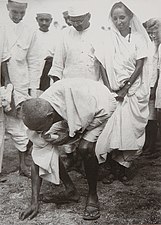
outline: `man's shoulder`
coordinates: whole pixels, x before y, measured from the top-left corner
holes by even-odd
[[[24,28],[25,32],[27,32],[32,35],[33,34],[37,33],[36,32],[36,31],[35,27],[31,26],[27,25],[29,24],[23,23]]]

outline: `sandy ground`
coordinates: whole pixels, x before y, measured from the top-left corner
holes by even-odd
[[[114,181],[111,185],[104,185],[100,180],[98,183],[98,193],[100,201],[101,217],[96,221],[89,222],[82,219],[82,216],[84,208],[87,191],[87,187],[86,180],[78,172],[69,172],[81,196],[79,203],[72,203],[59,206],[53,203],[40,203],[40,208],[38,216],[32,220],[27,219],[23,221],[19,221],[19,213],[30,204],[31,188],[31,180],[18,175],[18,153],[14,148],[11,140],[7,139],[5,144],[6,146],[4,157],[3,170],[3,176],[8,180],[0,183],[0,225],[87,225],[104,225],[111,224],[109,225],[148,224],[161,224],[161,146],[157,147],[159,152],[156,157],[150,158],[142,156],[136,161],[132,172],[134,177],[127,186],[118,181]],[[41,193],[48,196],[50,192],[56,194],[64,190],[63,185],[58,186],[45,182],[42,185]]]

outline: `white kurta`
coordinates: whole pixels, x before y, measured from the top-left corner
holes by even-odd
[[[158,63],[159,77],[158,84],[156,92],[156,96],[155,107],[159,109],[161,109],[161,44],[158,49],[159,57]]]
[[[5,33],[9,46],[9,50],[11,57],[8,63],[8,69],[10,80],[14,87],[13,96],[16,108],[20,103],[29,98],[28,93],[29,89],[36,90],[36,88],[39,88],[40,66],[39,46],[36,43],[36,37],[34,32],[22,21],[16,25],[9,17],[5,24]],[[22,120],[14,116],[5,114],[6,119],[5,120],[5,126],[6,130],[12,137],[15,146],[19,151],[24,152],[27,150],[28,136],[27,138],[26,128]]]
[[[5,60],[9,59],[10,55],[9,54],[8,48],[8,44],[7,44],[5,36],[4,29],[1,25],[0,27],[0,35],[1,33],[0,38],[0,72],[1,70],[1,62],[5,61]],[[0,172],[1,174],[2,164],[3,155],[4,147],[4,131],[5,133],[4,120],[3,109],[1,103],[1,97],[0,99]],[[0,77],[0,87],[1,85],[1,76]],[[0,74],[1,75],[1,72]]]
[[[51,28],[48,32],[43,32],[39,30],[36,31],[36,43],[37,41],[40,47],[41,45],[40,50],[41,66],[41,74],[45,63],[45,58],[49,56],[52,57],[54,56],[56,45],[58,41],[59,36],[59,32]]]
[[[83,139],[92,142],[96,142],[104,127],[107,121],[114,111],[116,107],[116,101],[114,97],[104,85],[98,82],[87,79],[80,79],[77,78],[73,79],[66,79],[59,81],[55,83],[39,97],[47,100],[65,121],[67,121],[69,129],[69,136],[72,137],[78,132],[82,134],[83,132]],[[45,141],[38,133],[31,131],[29,133],[29,137],[33,143],[33,150],[32,155],[34,162],[40,167],[39,174],[43,178],[49,181],[57,184],[59,183],[58,148],[50,143]]]
[[[94,30],[90,27],[85,30],[81,32],[79,32],[73,27],[66,27],[62,32],[62,37],[59,42],[57,47],[56,50],[54,58],[53,65],[49,73],[49,75],[59,77],[60,79],[64,78],[68,78],[79,77],[86,78],[94,80],[99,80],[100,78],[98,64],[96,59],[94,55],[96,43],[101,40],[102,32],[100,31],[96,31]]]
[[[17,105],[28,97],[28,89],[35,89],[39,87],[40,67],[40,62],[39,47],[36,43],[36,37],[32,30],[25,24],[21,21],[21,22],[17,24],[13,23],[9,18],[6,22],[5,27],[6,36],[9,44],[9,48],[11,56],[11,59],[8,64],[8,67],[10,79],[14,87],[14,96],[15,104]]]

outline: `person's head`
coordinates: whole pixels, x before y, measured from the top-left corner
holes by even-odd
[[[15,1],[17,0],[14,1],[8,0],[7,7],[7,8],[9,12],[9,16],[12,21],[17,24],[22,20],[25,15],[27,6],[27,2],[26,2],[23,0],[19,0]]]
[[[147,21],[141,24],[143,25],[143,26],[146,30],[151,41],[153,41],[153,33],[150,31],[148,29]]]
[[[69,9],[68,13],[69,15],[69,19],[72,26],[78,31],[82,31],[86,29],[90,26],[90,21],[91,15],[88,9],[82,5],[83,3],[76,5],[70,8]]]
[[[156,44],[157,47],[161,42],[161,19],[157,18],[159,19],[155,18],[152,18],[150,19],[143,24],[148,33],[151,40],[155,42],[154,43]]]
[[[127,31],[129,30],[130,22],[133,16],[133,13],[121,2],[117,2],[119,3],[115,3],[112,7],[110,14],[113,22],[115,26],[120,32],[121,33],[127,30]]]
[[[42,32],[46,32],[48,31],[50,26],[52,22],[52,15],[48,13],[37,13],[37,15],[36,19],[38,23],[39,27],[39,28]]]
[[[43,99],[39,98],[31,98],[33,99],[29,99],[23,102],[22,105],[21,109],[22,119],[25,125],[31,130],[42,132],[44,131],[48,131],[52,125],[53,124],[56,122],[58,122],[60,118],[59,114],[56,112],[49,102]]]

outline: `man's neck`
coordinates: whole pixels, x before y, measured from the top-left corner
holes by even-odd
[[[49,28],[48,30],[42,30],[40,27],[39,29],[40,31],[44,33],[45,33],[49,32]]]

